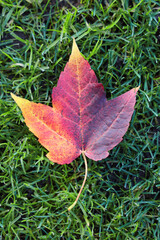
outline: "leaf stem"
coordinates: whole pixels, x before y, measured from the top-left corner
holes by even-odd
[[[84,151],[82,151],[82,155],[84,160],[85,166],[85,176],[80,190],[75,201],[68,209],[69,212],[76,204],[79,198],[85,184],[87,177],[88,169],[86,155],[85,157]]]

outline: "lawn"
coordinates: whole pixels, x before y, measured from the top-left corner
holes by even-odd
[[[0,240],[36,240],[40,239],[67,240],[88,240],[138,240],[160,240],[160,234],[160,142],[160,113],[159,109],[160,103],[160,2],[152,0],[121,1],[117,0],[90,1],[86,0],[76,1],[36,0],[0,0],[0,157]],[[22,112],[10,96],[11,92],[26,99],[51,106],[51,93],[71,54],[72,42],[74,36],[81,52],[89,62],[97,77],[104,87],[107,99],[112,99],[133,88],[140,86],[137,96],[137,100],[130,126],[121,143],[111,150],[108,158],[98,161],[87,159],[88,165],[88,175],[87,180],[79,200],[75,207],[70,212],[66,209],[73,203],[83,182],[85,170],[83,160],[81,156],[68,165],[59,165],[48,160],[46,156],[48,151],[41,145],[25,124]]]

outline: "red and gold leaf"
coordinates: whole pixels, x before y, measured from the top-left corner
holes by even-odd
[[[52,97],[52,107],[41,104],[37,104],[16,96],[12,93],[12,97],[21,109],[26,123],[30,130],[32,132],[38,137],[39,141],[49,152],[47,156],[50,160],[59,164],[69,164],[83,152],[88,157],[96,161],[105,158],[109,155],[108,151],[121,142],[123,137],[127,130],[133,113],[136,99],[136,93],[139,88],[135,88],[116,98],[109,101],[106,99],[103,85],[99,83],[94,72],[87,61],[81,55],[75,41],[73,43],[72,53],[69,60],[60,76],[57,86],[53,88]]]

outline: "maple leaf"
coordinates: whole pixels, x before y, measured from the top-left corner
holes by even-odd
[[[102,83],[98,83],[97,77],[87,61],[82,56],[76,44],[75,40],[73,40],[72,52],[68,62],[58,81],[57,87],[54,87],[52,93],[52,107],[38,103],[38,104],[19,97],[11,93],[12,98],[13,98],[22,111],[26,124],[31,132],[32,132],[38,137],[39,141],[49,152],[47,156],[51,161],[60,164],[69,164],[82,153],[85,163],[86,170],[85,174],[85,178],[80,191],[74,204],[68,209],[70,210],[74,206],[78,199],[84,185],[87,175],[87,163],[85,155],[95,161],[108,157],[109,153],[107,152],[110,150],[123,140],[122,139],[128,128],[133,113],[136,100],[136,93],[140,87],[131,90],[114,99],[107,101]]]

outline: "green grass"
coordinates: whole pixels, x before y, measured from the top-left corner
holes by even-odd
[[[76,1],[63,1],[44,0],[27,1],[23,0],[2,0],[0,6],[0,122],[0,239],[7,240],[26,240],[37,239],[70,240],[74,239],[119,240],[141,239],[148,240],[160,240],[159,219],[160,191],[160,136],[159,132],[160,116],[159,110],[160,102],[160,16],[159,12],[160,4],[158,0],[112,1],[94,1],[82,0],[78,5]],[[77,205],[69,213],[67,209],[74,201],[84,179],[84,164],[81,156],[69,165],[60,165],[51,163],[46,157],[47,151],[39,143],[37,139],[28,129],[25,124],[20,110],[11,98],[10,92],[33,101],[51,105],[51,90],[57,83],[60,74],[68,60],[71,51],[72,37],[75,37],[79,48],[88,61],[106,90],[106,95],[108,99],[115,97],[134,87],[140,86],[135,109],[130,126],[122,142],[111,151],[108,158],[98,162],[88,159],[89,171],[87,181]]]

